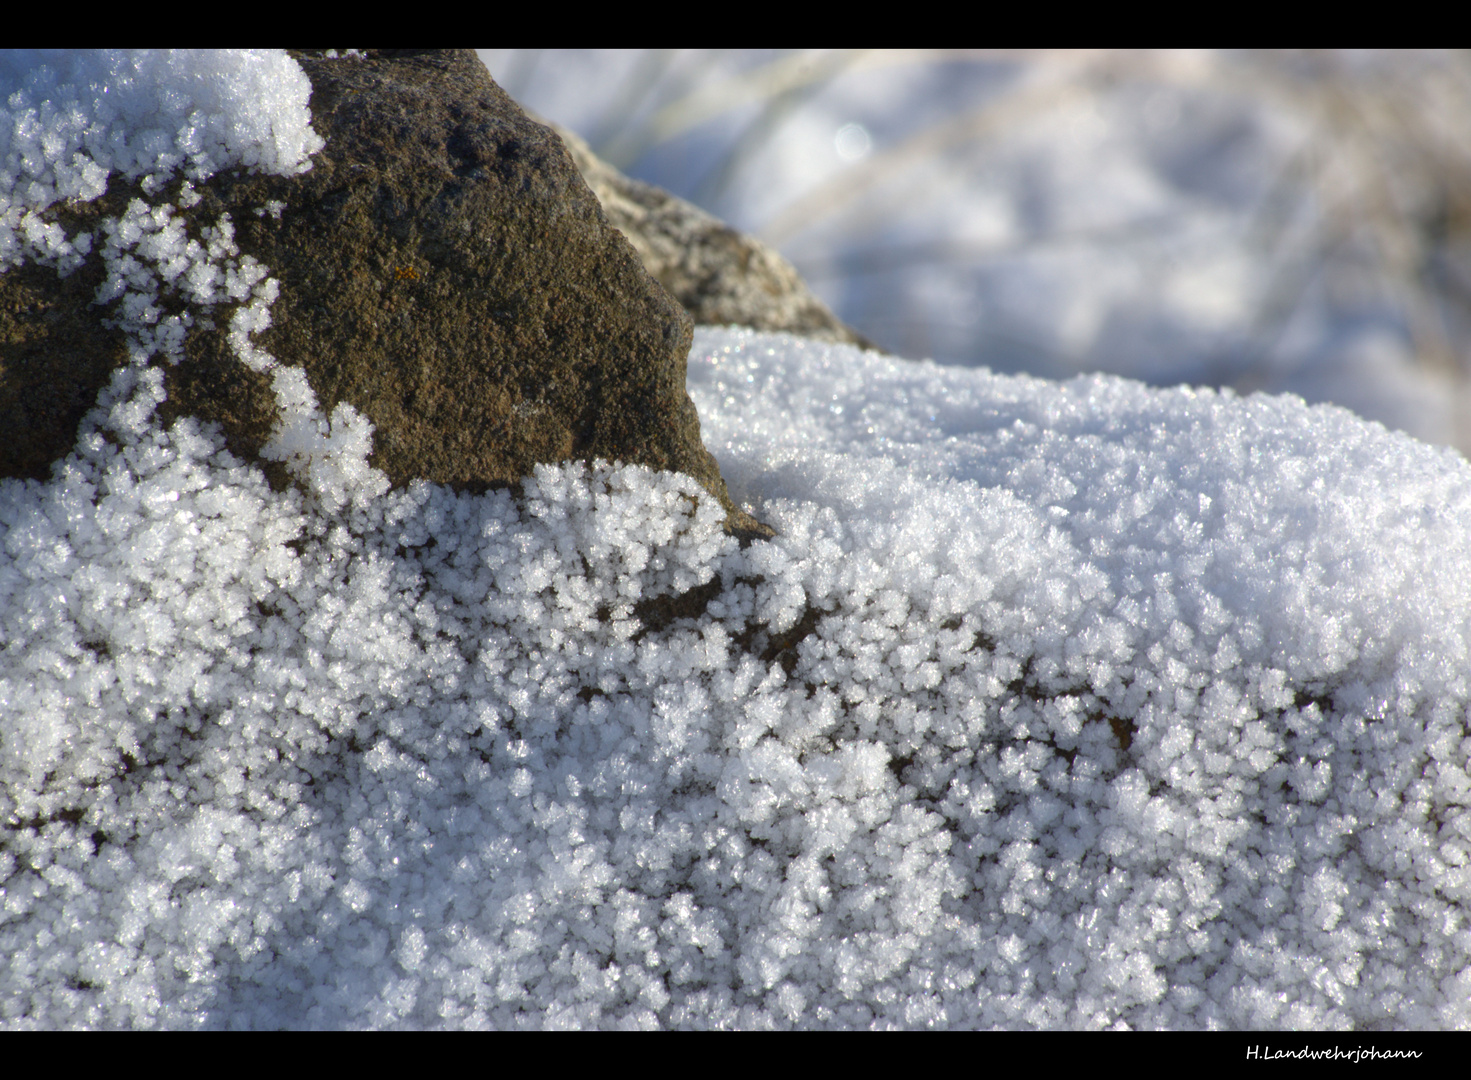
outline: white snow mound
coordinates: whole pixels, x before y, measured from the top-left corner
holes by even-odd
[[[1471,606],[1471,466],[1337,409],[1088,379],[1061,384],[922,365],[776,335],[701,331],[690,363],[690,387],[728,479],[781,534],[742,550],[720,532],[718,509],[690,478],[632,467],[541,467],[523,494],[464,495],[427,484],[334,508],[277,493],[194,424],[84,441],[49,484],[0,484],[0,816],[0,1014],[7,1026],[796,1026],[1401,1028],[1471,1026],[1467,635]]]

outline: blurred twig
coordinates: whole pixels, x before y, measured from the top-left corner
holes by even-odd
[[[760,111],[735,140],[718,165],[709,173],[696,192],[693,201],[700,205],[711,206],[723,194],[737,172],[772,136],[784,119],[807,101],[835,77],[851,67],[864,56],[864,50],[837,50],[807,58],[807,67],[798,69],[803,77],[791,80],[791,84],[771,94],[765,101]]]

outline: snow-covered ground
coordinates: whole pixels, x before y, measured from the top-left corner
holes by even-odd
[[[1106,375],[1051,382],[734,330],[700,330],[690,361],[689,387],[731,490],[780,532],[740,550],[688,478],[607,465],[539,468],[522,502],[419,484],[393,494],[365,463],[361,417],[322,418],[288,362],[253,349],[248,332],[269,285],[162,180],[170,213],[133,211],[98,246],[125,274],[139,362],[115,381],[49,484],[0,481],[0,1009],[5,1026],[804,1026],[1384,1028],[1471,1026],[1471,685],[1471,467],[1458,453],[1292,397],[1158,389]],[[276,370],[284,411],[279,448],[303,486],[282,496],[193,423],[160,431],[148,354],[170,350],[139,296],[172,289],[239,319],[241,360]],[[133,76],[213,98],[226,153],[177,163],[200,174],[250,157],[265,168],[301,169],[314,149],[299,94],[255,94],[269,64],[286,88],[289,62],[198,54]],[[89,77],[121,70],[89,56],[73,72],[76,136],[16,145],[31,100],[10,97],[0,133],[16,252],[64,265],[80,239],[47,232],[43,204],[98,114]],[[263,108],[284,140],[273,157],[249,133]]]
[[[1426,440],[1471,449],[1471,65],[1454,53],[1020,52],[961,50],[843,50],[785,53],[768,50],[480,50],[494,76],[527,106],[578,131],[625,171],[678,193],[777,245],[840,316],[895,355],[1058,378],[1101,370],[1168,387],[1181,383],[1300,394],[1311,402],[1334,402]]]

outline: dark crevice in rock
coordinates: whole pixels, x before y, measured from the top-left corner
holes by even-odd
[[[45,815],[37,814],[30,818],[13,818],[6,822],[5,829],[12,831],[29,831],[38,832],[50,825],[63,823],[75,826],[85,818],[86,810],[81,808],[68,808]]]
[[[1325,692],[1321,691],[1314,693],[1304,689],[1300,689],[1294,692],[1294,707],[1300,710],[1305,709],[1311,705],[1316,705],[1320,711],[1326,715],[1332,708],[1331,697]]]
[[[1121,751],[1128,751],[1132,744],[1134,735],[1137,730],[1137,724],[1132,719],[1114,716],[1108,718],[1108,722]]]
[[[889,770],[900,783],[904,782],[903,772],[914,764],[915,756],[914,751],[904,755],[892,757],[889,761],[887,766]]]
[[[643,600],[634,605],[632,614],[643,624],[632,640],[636,643],[651,632],[659,632],[666,629],[675,621],[681,619],[697,619],[704,615],[708,606],[722,591],[721,579],[716,575],[710,581],[679,594],[654,597]]]
[[[816,629],[821,619],[829,613],[808,605],[793,626],[783,632],[774,632],[762,624],[749,624],[743,632],[735,636],[734,640],[740,648],[759,657],[763,663],[778,662],[788,676],[792,674],[798,661],[797,646]]]

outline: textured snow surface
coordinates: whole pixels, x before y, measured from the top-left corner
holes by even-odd
[[[0,51],[0,89],[8,98],[0,127],[7,184],[27,205],[44,206],[60,198],[91,199],[102,193],[109,170],[133,177],[185,169],[192,179],[204,179],[223,167],[244,166],[285,175],[308,169],[307,156],[323,145],[312,130],[306,105],[311,87],[302,69],[280,50],[91,50],[35,49]]]
[[[1405,1027],[1470,1025],[1466,688],[1471,470],[1463,461],[1325,406],[1163,391],[1108,378],[1052,383],[931,367],[778,336],[701,332],[690,382],[726,473],[782,533],[742,551],[719,531],[716,508],[689,479],[635,468],[542,468],[521,502],[421,485],[334,513],[278,494],[193,426],[86,437],[52,483],[0,487],[3,745],[5,835],[0,1003],[7,1025],[736,1026],[796,1025]]]

